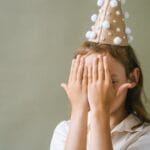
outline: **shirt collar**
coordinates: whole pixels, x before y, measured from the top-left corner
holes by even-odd
[[[139,124],[140,122],[140,120],[133,114],[129,114],[128,116],[115,127],[111,130],[111,133],[118,132],[132,132],[130,133],[134,132],[138,132],[142,130],[143,129],[143,125],[141,125],[141,126],[134,129],[131,128]]]

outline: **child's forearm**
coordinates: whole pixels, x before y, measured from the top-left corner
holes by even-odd
[[[88,111],[81,110],[80,112],[80,110],[77,112],[73,112],[71,116],[71,122],[68,135],[67,138],[66,144],[65,146],[65,150],[86,150],[86,146],[87,130],[87,117]]]
[[[91,149],[96,150],[110,150],[114,149],[112,147],[111,135],[110,130],[110,123],[109,112],[103,111],[92,111],[91,114]]]

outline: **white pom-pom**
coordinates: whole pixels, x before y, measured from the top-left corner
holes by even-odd
[[[110,24],[109,21],[105,20],[102,24],[102,27],[105,29],[109,29],[110,28]]]
[[[115,45],[120,45],[122,41],[123,40],[119,37],[115,37],[113,42],[114,42]]]
[[[96,33],[93,31],[88,31],[86,34],[86,38],[88,39],[92,39],[96,38]]]
[[[113,34],[110,32],[108,32],[108,35],[111,36]]]
[[[95,14],[94,13],[91,17],[92,22],[95,22],[97,19],[97,15]]]
[[[95,39],[97,34],[93,31],[92,31],[90,35],[90,39]]]
[[[126,13],[125,11],[124,16],[126,19],[129,19],[130,15],[127,11]]]
[[[86,36],[87,39],[91,38],[90,37],[91,31],[88,31],[85,36]]]
[[[120,11],[116,11],[116,15],[120,16],[119,15],[121,14]]]
[[[121,0],[121,4],[123,4],[123,6],[126,2],[126,0]]]
[[[126,36],[123,36],[123,39],[126,39]]]
[[[113,7],[117,7],[118,5],[118,1],[116,0],[111,0],[110,2],[110,6]]]
[[[121,29],[120,28],[116,28],[117,33],[118,32],[121,32]]]
[[[129,27],[126,27],[125,32],[125,33],[129,35],[130,33],[131,35],[132,31]]]
[[[114,20],[113,19],[113,23],[116,23],[118,21]]]
[[[102,6],[104,2],[104,0],[98,0],[97,3],[98,6],[102,7]]]
[[[128,43],[130,43],[134,40],[133,36],[129,35],[128,38]]]

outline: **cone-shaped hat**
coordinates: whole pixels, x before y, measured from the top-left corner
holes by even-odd
[[[87,37],[89,42],[90,41],[103,44],[110,44],[114,45],[127,46],[133,39],[133,37],[131,35],[131,29],[125,25],[125,18],[128,18],[129,16],[127,12],[124,15],[122,8],[122,3],[126,1],[122,0],[98,0],[98,2],[97,3],[100,8],[99,10],[99,14],[97,16],[96,14],[92,15],[91,20],[96,23],[94,24],[96,25],[92,26],[92,30],[87,32],[86,35],[86,39]]]

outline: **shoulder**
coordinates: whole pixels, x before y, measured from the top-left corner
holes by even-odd
[[[64,148],[65,143],[67,136],[67,132],[68,134],[69,128],[70,120],[66,121],[65,119],[64,121],[62,121],[56,125],[55,129],[54,129],[52,138],[50,144],[50,150],[63,150]]]
[[[55,129],[54,130],[54,134],[56,132],[64,134],[63,133],[69,132],[68,131],[70,123],[70,120],[65,120],[63,121],[62,121],[56,125]]]
[[[132,149],[141,150],[149,150],[150,148],[150,123],[144,123],[142,126],[142,130],[138,132],[140,133],[139,136],[135,142],[129,146],[128,150],[134,150]]]

